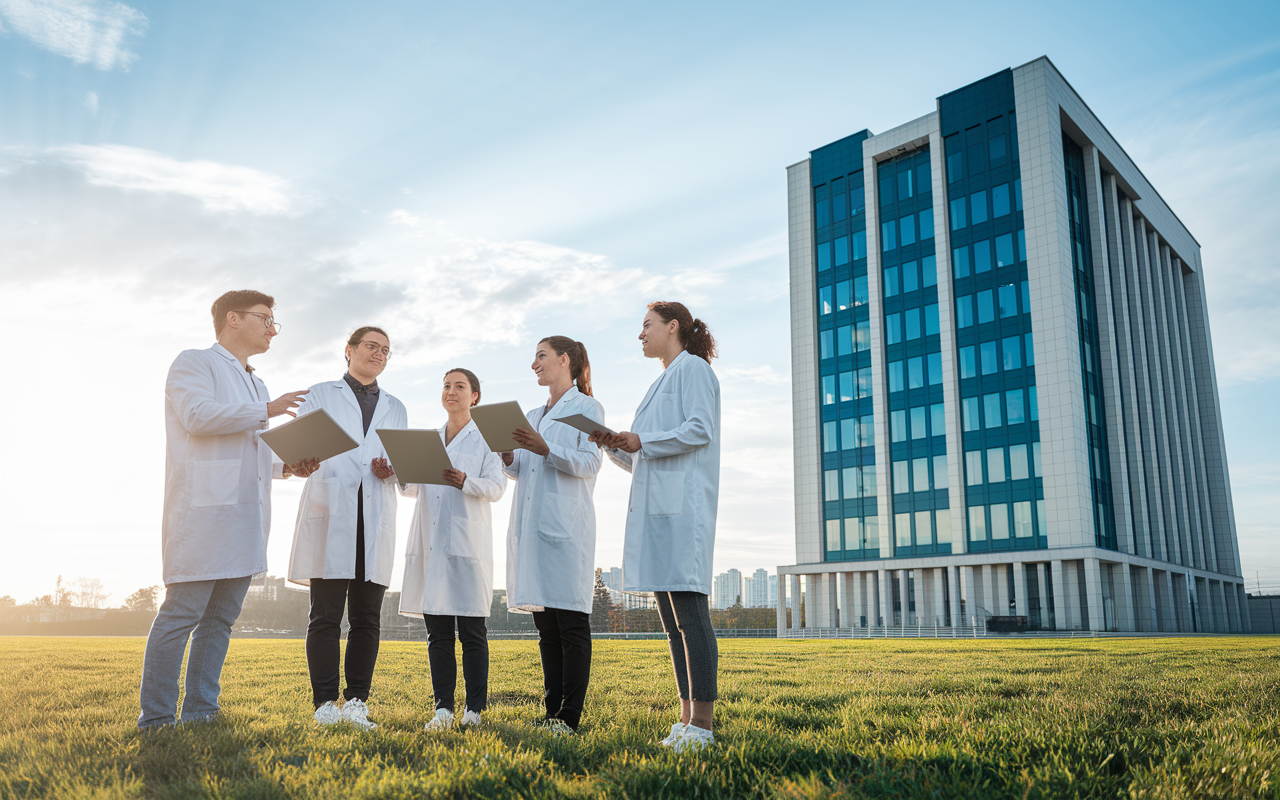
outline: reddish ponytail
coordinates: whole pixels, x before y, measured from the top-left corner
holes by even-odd
[[[589,361],[585,345],[569,337],[559,335],[546,337],[538,343],[548,343],[558,356],[568,355],[570,360],[570,368],[571,376],[581,393],[588,396],[592,396]]]
[[[711,359],[718,357],[717,345],[707,326],[702,320],[693,318],[687,307],[678,302],[658,301],[648,305],[666,324],[674,320],[679,323],[678,334],[683,349],[709,363]]]

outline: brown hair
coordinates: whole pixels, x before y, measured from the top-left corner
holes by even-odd
[[[389,341],[389,337],[384,330],[379,327],[373,326],[363,326],[354,330],[347,341],[347,345],[354,348],[362,342],[364,335],[370,332],[375,332],[380,334],[385,337]],[[349,358],[346,359],[349,365]]]
[[[475,400],[471,405],[473,406],[479,404],[481,391],[479,380],[473,372],[464,368],[452,368],[445,373],[444,378],[447,379],[448,375],[454,373],[463,374],[470,386],[472,391],[476,396]]]
[[[215,332],[215,336],[220,336],[226,324],[226,314],[233,311],[242,312],[257,305],[265,305],[270,309],[274,309],[274,298],[264,293],[252,290],[237,290],[226,292],[214,301],[211,310]]]
[[[649,304],[648,308],[656,313],[666,324],[674,320],[678,322],[678,335],[683,349],[709,363],[712,358],[718,357],[717,345],[706,324],[699,319],[693,318],[687,307],[678,302],[657,301]]]
[[[585,345],[569,337],[557,335],[546,337],[538,343],[548,343],[557,355],[568,355],[570,361],[569,365],[572,378],[582,394],[592,396],[590,373],[590,365]]]

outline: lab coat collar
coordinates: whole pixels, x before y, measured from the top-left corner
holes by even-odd
[[[682,364],[688,355],[687,351],[682,350],[664,370],[651,386],[635,414],[636,417],[644,410],[652,399],[656,394],[658,389],[672,371]]]
[[[574,383],[549,410],[544,406],[545,412],[537,427],[540,429],[543,422],[554,419],[553,414],[571,399],[582,394]]]
[[[385,388],[379,387],[378,399],[371,420],[369,427],[371,431],[375,430],[380,422],[390,410],[391,402]],[[358,414],[362,413],[359,402],[350,386],[344,378],[332,383],[332,387],[345,397],[355,409]],[[361,442],[365,438],[362,432]]]
[[[246,372],[253,373],[253,367],[243,366],[240,364],[239,359],[232,354],[224,347],[220,343],[216,342],[210,349],[217,354],[228,360],[239,369]]]
[[[447,421],[439,430],[442,438],[442,442],[446,442],[446,451],[453,452],[458,444],[474,433],[479,434],[478,428],[473,420],[470,420],[466,426],[457,433],[451,441],[446,441],[447,435]]]

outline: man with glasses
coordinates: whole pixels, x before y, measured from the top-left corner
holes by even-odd
[[[211,308],[217,343],[207,350],[184,350],[172,364],[166,383],[166,432],[167,450],[162,544],[165,599],[148,635],[141,682],[139,730],[175,724],[183,655],[190,640],[181,717],[183,723],[211,719],[219,713],[220,676],[233,626],[253,575],[267,570],[266,548],[270,519],[270,479],[291,475],[291,469],[275,461],[270,449],[258,438],[272,417],[293,413],[306,391],[292,392],[271,401],[266,388],[248,364],[249,357],[266,352],[281,327],[272,319],[273,298],[257,291],[231,291],[218,298]]]

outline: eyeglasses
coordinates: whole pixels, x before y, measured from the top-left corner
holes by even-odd
[[[392,352],[390,348],[386,346],[381,346],[372,341],[364,341],[358,345],[362,347],[369,353],[372,354],[380,351],[384,358],[389,358]]]
[[[264,325],[268,328],[273,329],[274,333],[278,334],[281,328],[280,324],[275,322],[273,317],[259,312],[245,311],[235,311],[235,313],[244,314],[248,314],[260,317],[263,319]]]

